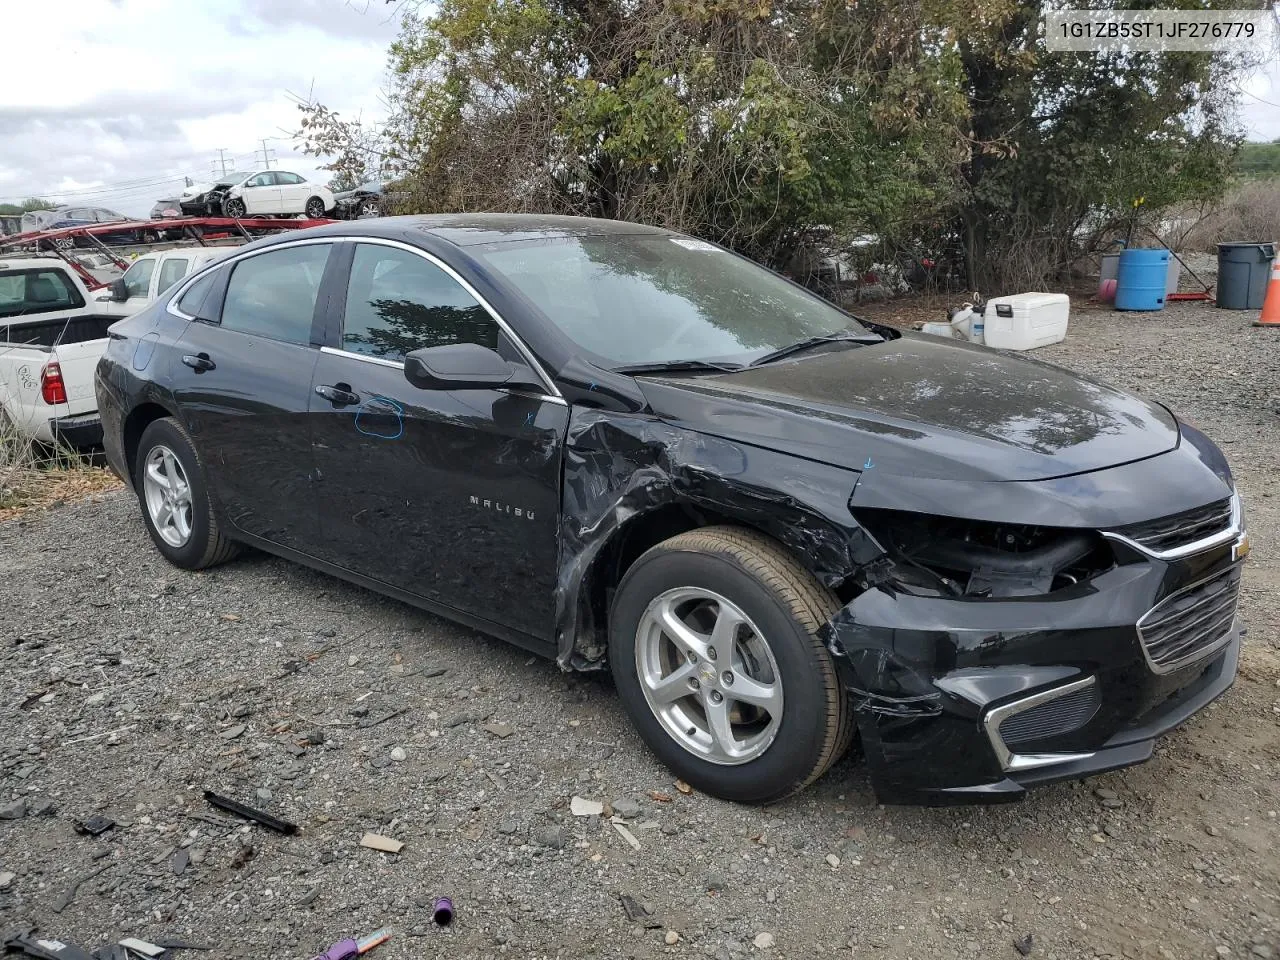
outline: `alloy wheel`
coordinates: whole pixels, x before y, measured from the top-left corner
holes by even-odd
[[[171,449],[162,445],[158,445],[149,452],[144,468],[143,487],[146,509],[156,531],[165,542],[175,548],[182,548],[190,539],[192,527],[192,501],[190,484],[181,464]]]
[[[769,749],[779,731],[783,710],[783,689],[778,666],[768,643],[751,619],[727,598],[704,588],[681,587],[663,592],[650,603],[638,625],[635,650],[637,672],[646,701],[667,734],[685,750],[712,763],[731,766],[752,761]]]
[[[323,217],[325,212],[323,201],[318,198],[312,198],[306,205],[305,212],[309,219],[318,219]]]

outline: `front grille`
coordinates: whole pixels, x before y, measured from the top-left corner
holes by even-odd
[[[1172,595],[1157,605],[1138,622],[1138,634],[1152,667],[1159,673],[1166,673],[1213,651],[1227,638],[1235,616],[1241,583],[1241,569],[1238,565],[1224,573]]]
[[[1116,529],[1113,532],[1139,544],[1148,550],[1158,553],[1175,549],[1208,538],[1229,528],[1232,521],[1232,502],[1229,498],[1208,505],[1161,518]]]
[[[999,735],[1008,746],[1047,739],[1074,731],[1082,727],[1090,721],[1100,706],[1101,696],[1098,683],[1093,684],[1009,717],[999,725]]]

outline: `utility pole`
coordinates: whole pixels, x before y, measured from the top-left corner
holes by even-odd
[[[228,173],[225,156],[226,148],[218,148],[219,156],[219,161],[221,168],[221,172],[224,177]]]
[[[260,151],[255,151],[255,157],[260,152],[262,157],[262,163],[265,169],[271,169],[271,162],[275,157],[275,149],[269,149],[267,145],[268,141],[266,137],[260,140],[262,144],[262,150]]]

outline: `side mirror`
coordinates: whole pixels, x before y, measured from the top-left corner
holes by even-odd
[[[123,278],[117,278],[111,282],[110,287],[111,294],[110,298],[112,302],[126,302],[129,298],[127,287]]]
[[[541,393],[544,388],[524,365],[507,362],[494,350],[471,342],[417,349],[405,356],[405,376],[410,383],[422,389],[435,390],[493,389],[501,387],[534,389]]]

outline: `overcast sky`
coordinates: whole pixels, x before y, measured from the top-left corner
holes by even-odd
[[[261,167],[261,137],[276,154],[271,166],[326,180],[316,158],[301,156],[284,130],[297,129],[299,113],[289,94],[309,94],[347,116],[381,117],[387,49],[398,31],[398,20],[381,0],[3,0],[5,82],[0,87],[0,203],[36,195],[110,207],[131,215],[147,215],[156,199],[179,193],[185,176],[207,181],[220,147],[237,170]]]
[[[36,195],[113,208],[130,215],[147,215],[155,199],[179,193],[185,176],[206,180],[221,147],[237,169],[253,169],[264,137],[275,154],[274,166],[326,181],[316,159],[299,155],[284,131],[296,129],[299,114],[288,94],[309,94],[347,116],[381,117],[387,47],[398,31],[398,21],[384,0],[3,0],[5,82],[0,87],[0,203]],[[1242,117],[1252,139],[1280,139],[1280,69],[1274,64],[1249,80],[1240,95]]]

